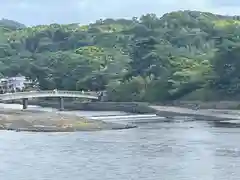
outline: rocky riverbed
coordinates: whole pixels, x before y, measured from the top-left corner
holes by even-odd
[[[18,110],[6,109],[0,109],[0,130],[28,131],[35,132],[64,132],[85,131],[108,130],[127,129],[132,128],[137,127],[133,125],[126,125],[115,123],[106,122],[98,120],[92,120],[85,118],[73,115],[68,115],[56,112],[29,111]]]

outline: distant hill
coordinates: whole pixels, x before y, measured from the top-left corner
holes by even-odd
[[[15,21],[6,19],[1,19],[0,22],[0,27],[4,27],[12,30],[21,29],[27,27],[25,25]]]
[[[131,20],[121,19],[111,19],[99,20],[94,23],[86,25],[72,24],[62,25],[58,24],[44,25],[32,27],[26,27],[22,24],[14,21],[4,19],[0,21],[0,69],[0,73],[4,76],[12,76],[19,73],[39,82],[42,89],[95,90],[107,90],[111,100],[120,101],[161,101],[185,98],[190,95],[196,99],[227,99],[236,98],[240,91],[240,74],[240,63],[238,64],[240,57],[239,49],[240,41],[240,16],[223,16],[206,12],[192,11],[178,11],[168,13],[159,18],[154,14],[147,14]]]

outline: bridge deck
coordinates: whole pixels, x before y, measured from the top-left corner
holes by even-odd
[[[1,94],[0,96],[0,100],[2,101],[13,100],[29,98],[50,97],[64,97],[79,98],[96,99],[98,99],[98,97],[96,93],[94,92],[88,92],[70,91],[31,91],[29,92],[21,92],[11,93]]]

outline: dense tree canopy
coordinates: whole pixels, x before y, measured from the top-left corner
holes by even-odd
[[[4,19],[0,21],[0,76],[13,76],[19,74],[25,75],[33,80],[38,81],[42,89],[51,89],[55,88],[73,90],[107,90],[110,100],[121,101],[161,101],[178,99],[197,92],[210,93],[220,97],[235,97],[240,91],[240,47],[240,18],[236,16],[223,16],[195,11],[179,11],[166,14],[159,18],[154,14],[147,14],[131,20],[121,19],[111,19],[99,20],[92,24],[86,25],[72,24],[64,25],[54,24],[47,26],[26,27],[18,22]]]

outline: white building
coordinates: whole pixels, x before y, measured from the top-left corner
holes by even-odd
[[[0,79],[0,88],[2,93],[7,92],[12,92],[23,91],[27,84],[31,83],[31,82],[27,80],[25,76],[17,76],[15,77],[9,77]]]

